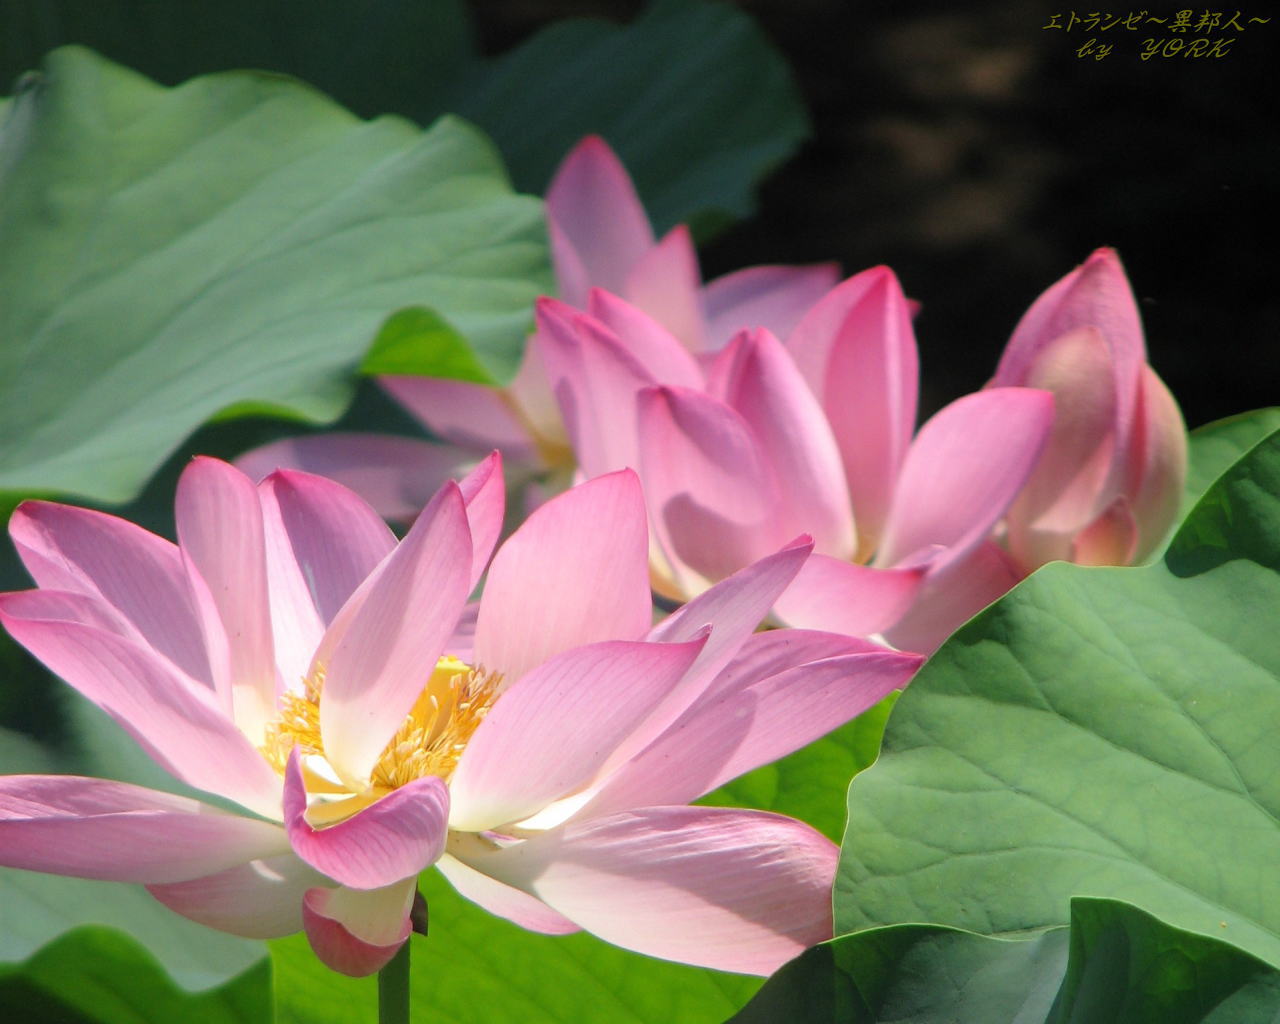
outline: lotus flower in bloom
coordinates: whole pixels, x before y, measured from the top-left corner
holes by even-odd
[[[829,895],[836,859],[835,845],[797,821],[768,813],[685,805],[726,780],[814,739],[906,682],[919,660],[841,636],[804,631],[751,632],[809,553],[806,540],[769,554],[653,628],[647,576],[647,532],[638,483],[630,471],[602,476],[545,504],[497,552],[474,620],[463,609],[498,535],[504,496],[497,453],[460,484],[445,484],[399,544],[370,506],[336,483],[299,472],[276,472],[257,486],[227,463],[197,458],[181,477],[177,497],[178,546],[113,516],[51,503],[27,502],[12,516],[11,533],[39,589],[0,595],[0,618],[15,638],[129,731],[156,761],[185,784],[240,806],[241,812],[120,782],[69,776],[0,777],[0,864],[45,872],[146,884],[159,901],[189,918],[238,935],[267,938],[305,929],[316,952],[331,967],[356,976],[378,969],[407,938],[417,873],[436,863],[460,893],[497,914],[544,933],[589,930],[616,944],[661,957],[762,975],[831,931]]]
[[[585,307],[591,287],[602,287],[625,297],[669,329],[692,353],[715,351],[743,324],[759,324],[783,334],[839,279],[836,265],[752,267],[722,276],[703,287],[692,238],[682,224],[657,241],[626,169],[603,139],[592,135],[582,140],[560,165],[548,190],[546,205],[552,257],[560,296],[571,305]],[[515,478],[541,476],[553,492],[566,484],[575,462],[536,348],[529,346],[510,386],[498,389],[454,380],[406,376],[381,377],[381,385],[421,422],[450,445],[380,435],[342,434],[286,439],[246,453],[237,463],[255,479],[279,467],[299,468],[336,478],[359,492],[389,519],[408,520],[441,481],[466,469],[494,448],[501,450]]]
[[[659,323],[619,297],[596,289],[584,314],[555,299],[540,302],[538,340],[583,471],[589,477],[631,465],[643,480],[653,534],[651,557],[655,590],[684,601],[803,531],[814,536],[815,552],[775,608],[782,621],[857,635],[882,633],[898,644],[925,651],[1017,580],[991,533],[1030,475],[1053,424],[1053,398],[1047,390],[1004,386],[964,397],[942,410],[914,434],[918,369],[910,306],[891,271],[877,267],[841,283],[810,309],[782,343],[766,328],[745,329],[711,359],[697,360]]]
[[[1099,249],[1082,265],[1047,290],[1022,317],[999,363],[992,386],[1023,385],[1047,389],[1054,394],[1058,412],[1045,454],[1006,518],[1005,543],[1020,571],[1026,573],[1051,560],[1060,559],[1086,564],[1127,564],[1148,558],[1172,526],[1179,505],[1187,464],[1186,431],[1175,400],[1147,362],[1137,305],[1117,254],[1111,249]]]

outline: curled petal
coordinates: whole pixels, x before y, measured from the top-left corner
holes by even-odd
[[[923,567],[913,566],[885,569],[865,566],[816,554],[811,556],[775,605],[777,616],[790,625],[825,630],[856,636],[867,636],[881,632],[899,620],[907,611],[919,593],[926,572]]]
[[[458,483],[464,502],[472,541],[472,566],[469,585],[474,588],[488,563],[501,531],[505,510],[506,496],[501,454],[495,450]]]
[[[397,884],[370,891],[318,887],[307,890],[303,902],[303,921],[309,942],[319,959],[332,969],[352,977],[363,977],[374,973],[386,965],[409,937],[411,930],[409,914],[416,889],[416,878],[409,878]]]
[[[838,283],[840,275],[839,266],[833,262],[806,266],[755,266],[724,275],[708,283],[703,290],[704,310],[707,322],[707,348],[715,352],[742,329],[765,328],[783,340],[788,336],[806,312]]]
[[[701,278],[696,252],[687,226],[677,225],[640,259],[628,275],[623,293],[629,300],[664,326],[691,352],[696,353],[707,349],[700,293]]]
[[[511,921],[528,930],[545,934],[560,935],[581,931],[578,926],[547,906],[535,897],[484,874],[446,853],[435,865],[462,896],[493,914]]]
[[[697,361],[666,326],[641,309],[601,289],[592,289],[587,311],[617,337],[631,357],[641,364],[652,382],[698,388],[703,385],[703,375]]]

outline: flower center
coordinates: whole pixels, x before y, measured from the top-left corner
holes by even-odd
[[[466,745],[500,693],[502,675],[468,665],[451,655],[440,658],[408,715],[382,752],[370,774],[368,793],[376,797],[424,776],[435,776],[448,781]],[[287,692],[281,697],[279,716],[268,725],[261,753],[280,775],[284,774],[291,750],[297,745],[309,762],[325,756],[319,725],[324,676],[323,668],[305,679],[303,693]],[[348,790],[313,769],[305,770],[309,792],[343,794]]]

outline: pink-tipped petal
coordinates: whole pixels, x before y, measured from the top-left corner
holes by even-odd
[[[307,799],[298,749],[292,750],[285,775],[284,802],[285,825],[294,853],[317,870],[347,887],[363,890],[377,889],[416,875],[437,860],[444,849],[448,826],[450,791],[442,780],[434,776],[419,777],[392,791],[349,818],[317,830],[306,821]]]
[[[180,915],[216,930],[254,939],[268,939],[296,933],[303,928],[303,896],[308,889],[329,881],[290,852],[284,855],[250,861],[217,873],[181,882],[148,885],[148,890],[159,902]]]
[[[472,541],[472,564],[470,584],[473,589],[483,573],[501,532],[505,510],[506,496],[501,454],[495,450],[470,473],[458,482],[464,502]]]
[[[738,412],[751,427],[777,482],[779,506],[775,513],[784,530],[792,535],[804,531],[814,538],[816,552],[839,558],[851,558],[854,553],[853,513],[841,463],[841,455],[821,408],[781,343],[765,329],[741,333],[719,354],[708,375],[708,390]]]
[[[562,297],[573,306],[585,307],[588,287],[595,285],[617,293],[623,292],[628,274],[655,242],[649,222],[625,168],[607,143],[598,136],[588,136],[578,143],[557,169],[545,197],[552,247],[552,256]]]
[[[324,671],[324,697],[320,707],[320,723],[327,759],[349,786],[360,787],[382,751],[411,708],[459,619],[471,583],[472,549],[464,502],[457,484],[448,481],[426,508],[402,541],[356,591],[331,622],[317,652],[313,672]]]
[[[1128,500],[1121,495],[1098,515],[1096,519],[1076,535],[1072,545],[1070,560],[1076,564],[1097,566],[1108,565],[1127,565],[1132,560],[1137,541],[1137,525]]]
[[[582,812],[583,816],[604,814],[636,807],[685,804],[746,772],[783,757],[853,718],[893,691],[904,687],[923,661],[921,656],[884,650],[829,657],[754,677],[744,671],[737,685],[725,688],[687,713],[650,746],[618,770]]]
[[[679,388],[653,388],[640,393],[641,472],[654,535],[686,597],[781,547],[790,537],[775,519],[776,486],[754,433],[739,413],[701,392]]]
[[[841,453],[859,539],[858,561],[865,561],[876,548],[888,516],[896,480],[908,452],[915,420],[918,385],[918,358],[909,305],[894,274],[886,267],[876,267],[851,277],[831,291],[807,313],[787,339],[787,347],[826,414]]]
[[[633,266],[622,291],[631,302],[651,316],[667,329],[692,353],[702,352],[707,348],[700,293],[701,277],[695,248],[687,226],[677,225]]]
[[[149,883],[177,882],[224,870],[240,863],[287,852],[285,834],[279,825],[231,814],[190,799],[117,782],[82,777],[17,775],[0,777],[0,865],[88,879]]]
[[[751,267],[722,276],[708,283],[703,290],[704,310],[707,322],[707,348],[717,351],[741,330],[762,327],[785,340],[807,311],[838,283],[840,276],[839,264],[826,263],[804,266],[767,265]]]
[[[259,484],[276,659],[287,684],[296,686],[306,674],[324,631],[355,590],[396,545],[395,537],[375,511],[353,491],[327,478],[293,470],[277,470]]]
[[[475,633],[475,652],[478,663],[488,670],[503,673],[509,684],[556,654],[584,644],[611,639],[638,639],[648,630],[652,616],[647,564],[647,529],[639,482],[632,471],[623,471],[592,479],[549,501],[533,513],[496,554],[486,581]]]
[[[1050,433],[1055,408],[1051,393],[1025,388],[995,388],[968,395],[948,405],[922,427],[903,467],[884,539],[875,564],[888,567],[939,545],[948,551],[938,559],[932,559],[931,571],[937,571],[968,553],[989,534],[1031,473]]]
[[[502,450],[510,461],[538,462],[538,458],[534,442],[527,425],[519,417],[501,390],[478,384],[448,379],[411,376],[386,376],[378,378],[379,384],[432,432],[477,457],[495,448]],[[450,471],[444,477],[453,479],[458,473]]]
[[[881,632],[902,617],[918,594],[924,578],[924,568],[916,567],[883,569],[860,565],[824,556],[812,555],[774,606],[777,614],[788,625],[826,630],[856,636],[866,636]]]
[[[412,928],[409,915],[416,889],[416,879],[407,879],[400,883],[373,891],[359,891],[318,887],[307,890],[303,900],[302,917],[309,943],[319,959],[334,971],[353,977],[369,976],[385,966],[409,937]]]
[[[767,975],[807,947],[832,936],[830,894],[838,853],[835,845],[799,821],[760,812],[704,807],[660,807],[619,814],[558,829],[508,849],[467,851],[466,861],[478,870],[532,893],[569,919],[612,944],[653,956],[720,970]]]
[[[669,329],[647,312],[612,294],[599,289],[592,289],[587,311],[610,331],[645,370],[652,382],[696,388],[703,387],[703,374],[696,360]]]
[[[166,770],[194,787],[224,796],[264,815],[280,817],[279,780],[255,747],[227,716],[213,693],[147,648],[94,622],[99,606],[90,597],[53,591],[28,591],[0,595],[0,619],[13,637],[47,666],[110,715]]]
[[[449,823],[451,828],[477,832],[526,819],[559,798],[588,786],[609,756],[674,688],[693,663],[705,641],[705,635],[684,644],[658,644],[636,641],[619,641],[591,644],[561,653],[521,677],[495,703],[465,749],[450,782],[452,805]]]
[[[208,648],[226,644],[225,678],[214,679],[225,698],[228,694],[237,725],[255,745],[264,742],[266,725],[275,715],[278,683],[274,652],[262,512],[254,483],[238,469],[214,458],[196,457],[179,478],[175,504],[177,532],[184,559],[208,589],[196,589]]]
[[[1177,403],[1161,380],[1149,366],[1144,365],[1136,419],[1138,426],[1134,433],[1129,454],[1130,472],[1137,482],[1131,486],[1133,512],[1138,532],[1136,546],[1131,557],[1133,561],[1143,561],[1156,551],[1175,521],[1179,507],[1188,466],[1187,431]]]
[[[29,501],[22,503],[10,518],[10,533],[19,554],[36,583],[42,588],[75,592],[96,598],[112,609],[124,627],[124,635],[131,636],[168,658],[186,674],[212,688],[213,683],[199,618],[190,593],[177,546],[125,520],[103,513],[49,502]]]
[[[251,478],[259,481],[278,469],[297,470],[329,478],[354,491],[384,519],[409,523],[445,480],[459,478],[471,470],[478,457],[474,450],[398,436],[337,432],[279,440],[247,452],[233,463]]]
[[[582,930],[578,926],[547,906],[538,899],[478,871],[446,853],[437,863],[437,867],[459,894],[493,914],[513,922],[526,930],[553,935],[568,934]]]

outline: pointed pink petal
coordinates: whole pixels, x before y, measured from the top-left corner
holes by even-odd
[[[663,325],[691,352],[701,352],[707,348],[700,293],[701,277],[695,248],[687,226],[678,225],[642,256],[628,274],[622,293],[631,302]]]
[[[377,889],[418,874],[441,856],[447,835],[450,800],[449,789],[440,778],[426,775],[401,786],[349,818],[317,830],[306,822],[307,798],[297,746],[290,754],[284,785],[284,819],[293,852],[317,870],[348,887],[364,890]]]
[[[986,541],[960,559],[952,562],[941,572],[929,575],[921,592],[906,615],[897,623],[883,631],[885,638],[899,649],[929,654],[966,621],[1008,591],[1022,578],[1023,574],[994,542]]]
[[[1030,475],[1045,444],[1053,422],[1053,401],[1051,393],[1023,388],[996,388],[968,395],[948,405],[922,427],[903,467],[882,546],[876,557],[876,565],[893,565],[937,545],[949,549],[940,561],[934,560],[930,569],[939,571],[948,561],[962,557],[988,535]]]
[[[231,814],[190,799],[118,782],[72,776],[0,776],[0,865],[88,879],[150,883],[176,882],[222,871],[237,864],[286,852],[284,831],[276,824]]]
[[[1187,435],[1186,428],[1177,404],[1165,385],[1149,366],[1143,367],[1136,419],[1138,427],[1134,432],[1128,459],[1131,472],[1137,481],[1130,489],[1133,512],[1138,531],[1136,547],[1132,555],[1133,562],[1141,562],[1154,553],[1176,520],[1188,466]]]
[[[462,861],[446,854],[435,865],[458,893],[490,913],[513,922],[526,930],[553,935],[568,934],[582,930],[578,926],[544,904],[537,898],[477,871]]]
[[[639,639],[648,630],[652,616],[647,563],[648,537],[639,483],[633,472],[623,471],[587,481],[544,504],[504,543],[493,560],[482,595],[475,637],[476,661],[486,669],[503,673],[509,684],[558,653],[595,641]]]
[[[316,654],[315,669],[324,670],[323,699],[320,706],[320,723],[327,760],[349,786],[360,786],[419,695],[458,620],[470,588],[472,547],[463,498],[457,484],[448,481],[424,510],[403,540],[347,601],[331,623]]]
[[[608,144],[599,136],[588,136],[578,143],[557,169],[545,197],[552,244],[552,257],[563,298],[573,306],[585,307],[588,287],[595,285],[617,293],[623,292],[628,273],[655,242],[649,222],[627,172]]]
[[[202,614],[207,647],[226,641],[228,678],[218,681],[221,692],[229,692],[236,722],[253,743],[262,743],[266,724],[274,717],[278,682],[274,655],[262,515],[255,486],[241,471],[216,459],[197,457],[186,467],[178,482],[175,506],[177,532],[184,559],[207,586],[208,603],[197,598]]]
[[[786,338],[808,310],[839,282],[840,268],[835,262],[804,266],[767,265],[751,267],[722,276],[708,283],[703,290],[704,309],[707,322],[707,348],[712,351],[718,350],[740,330],[761,327],[768,329],[777,337]]]
[[[875,549],[888,516],[896,479],[908,452],[915,420],[918,385],[918,359],[909,305],[894,274],[886,267],[876,267],[858,274],[836,287],[807,313],[787,339],[787,347],[826,414],[843,459],[859,541],[858,561],[865,561]]]
[[[181,673],[174,665],[138,643],[95,625],[96,606],[92,598],[53,591],[29,591],[0,595],[0,619],[13,637],[48,667],[109,714],[166,770],[197,788],[222,795],[266,816],[279,816],[279,780],[255,747],[226,715],[211,690]]]
[[[825,556],[812,555],[774,606],[778,615],[786,624],[864,637],[880,632],[895,622],[907,611],[922,585],[924,570],[918,567],[884,569],[864,566]]]
[[[591,644],[558,654],[519,678],[495,703],[465,749],[449,784],[452,803],[449,827],[478,832],[525,819],[556,800],[589,784],[613,751],[665,698],[689,669],[705,643],[705,636],[683,644],[658,644],[635,641],[616,641]]]
[[[817,553],[850,559],[854,552],[853,516],[839,451],[824,414],[783,346],[765,329],[740,334],[718,356],[709,374],[708,390],[738,412],[749,424],[777,481],[778,504],[777,517],[787,533],[806,532],[813,536]]]
[[[1137,526],[1128,500],[1121,495],[1098,515],[1096,519],[1075,536],[1071,551],[1071,561],[1077,564],[1098,566],[1130,564],[1137,543]]]
[[[411,930],[409,915],[416,889],[416,879],[406,879],[401,883],[372,891],[316,887],[307,891],[303,901],[303,919],[308,939],[317,957],[331,969],[352,977],[363,977],[374,973],[386,965],[409,937]]]
[[[214,929],[248,938],[267,939],[296,933],[303,928],[303,898],[306,890],[329,881],[290,852],[284,855],[250,861],[218,873],[180,882],[148,885],[148,890],[159,902],[180,915]]]
[[[618,770],[582,812],[583,817],[650,805],[685,804],[748,771],[781,758],[847,722],[896,689],[904,688],[924,658],[884,649],[839,655],[805,663],[800,650],[791,654],[791,666],[776,672],[777,652],[771,649],[766,663],[755,672],[740,670],[734,685],[723,687],[717,695],[700,702],[646,749]],[[818,634],[829,642],[833,634]],[[799,637],[795,646],[804,648]]]
[[[358,494],[384,518],[406,523],[411,521],[445,480],[462,477],[477,463],[477,451],[400,436],[338,432],[284,439],[256,448],[240,456],[234,464],[252,479],[260,480],[278,469],[299,470],[334,480]]]
[[[380,385],[433,433],[477,457],[495,448],[502,450],[510,461],[538,462],[538,457],[529,428],[512,407],[503,391],[482,385],[454,380],[412,376],[384,376],[377,379]],[[457,475],[455,467],[437,479],[452,478]]]
[[[703,387],[703,375],[697,361],[670,330],[646,311],[608,292],[594,288],[589,297],[588,312],[616,336],[627,351],[646,371],[652,383],[670,384],[696,388]]]
[[[330,479],[291,469],[272,472],[259,486],[276,657],[287,685],[294,685],[305,677],[325,629],[355,590],[396,545],[395,537],[376,512],[356,493]]]
[[[19,554],[36,583],[44,589],[71,591],[101,600],[115,612],[126,634],[168,658],[186,674],[212,688],[212,676],[199,621],[176,545],[113,515],[49,502],[26,501],[10,517],[10,533]]]
[[[535,338],[561,411],[567,432],[583,474],[589,477],[636,466],[636,393],[653,382],[652,376],[622,342],[598,320],[580,313],[554,299],[539,299],[536,310],[538,332]]]
[[[501,453],[494,451],[458,483],[465,505],[472,542],[472,565],[470,584],[473,589],[484,571],[501,532],[505,512],[506,496]]]
[[[661,807],[614,815],[558,829],[505,850],[467,852],[467,861],[478,870],[532,893],[574,922],[610,943],[652,956],[722,970],[767,975],[808,946],[832,937],[830,894],[838,855],[835,845],[801,822],[771,814],[709,807]]]
[[[695,593],[782,546],[789,537],[776,520],[776,492],[764,455],[750,427],[736,411],[701,392],[680,388],[653,388],[640,393],[641,469],[654,535],[687,593]],[[687,569],[699,575],[704,582],[684,579]]]

